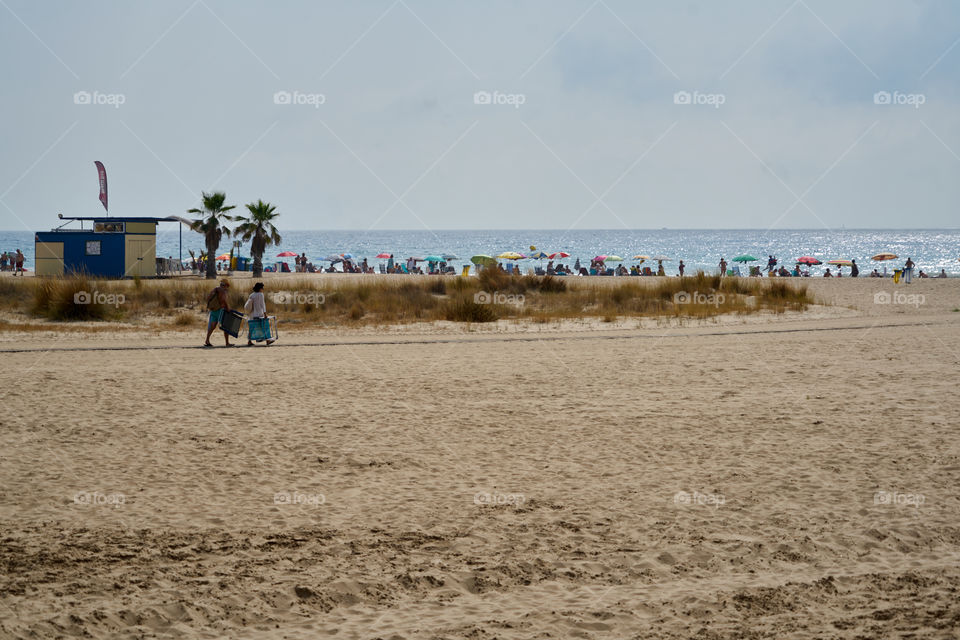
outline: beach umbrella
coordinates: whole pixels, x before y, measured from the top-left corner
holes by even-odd
[[[672,260],[668,257],[660,255],[656,256],[650,259],[653,260],[660,262],[661,261],[670,261]]]
[[[555,260],[570,257],[570,254],[566,252],[560,251],[552,253],[547,256],[550,260]]]
[[[379,253],[381,254],[377,254],[376,258],[379,259],[389,259],[392,255],[388,253]]]
[[[894,260],[898,258],[898,255],[891,253],[885,252],[883,253],[879,253],[871,257],[871,260],[878,261]]]
[[[549,255],[544,252],[540,250],[535,251],[535,252],[528,256],[530,259],[534,259],[541,260],[545,258],[550,258],[552,254]]]
[[[492,257],[488,255],[480,254],[472,256],[470,260],[473,264],[477,265],[484,264],[495,264],[496,260]]]
[[[332,263],[330,264],[334,264],[344,261],[342,260],[344,259],[339,256],[333,255],[334,256],[329,256],[322,258],[322,261],[326,261]]]
[[[745,254],[733,258],[732,260],[735,262],[740,262],[744,263],[759,260],[751,255]]]
[[[352,254],[348,253],[342,253],[344,254],[340,254],[343,259],[348,260],[352,260],[353,258]]]
[[[797,258],[796,262],[800,264],[809,265],[819,265],[823,263],[820,260],[814,257],[810,256],[802,256]]]
[[[641,263],[645,261],[646,260],[650,259],[650,257],[645,255],[638,254],[633,256],[633,260],[636,260],[641,262]]]
[[[608,258],[607,257],[606,255],[597,255],[599,256],[595,256],[594,261],[604,261]]]
[[[217,260],[226,260],[230,259],[231,256],[229,254],[225,253],[215,258]]]
[[[498,255],[497,258],[503,260],[518,260],[525,259],[525,255],[515,252],[504,252]]]
[[[852,261],[845,259],[835,259],[827,262],[827,264],[838,266],[852,266]]]
[[[280,253],[275,257],[296,257],[298,254],[295,252],[289,251],[285,251]]]
[[[459,259],[456,255],[452,254],[443,254],[442,258],[443,258],[444,261],[459,260]]]
[[[608,255],[610,256],[606,256],[606,260],[604,261],[611,262],[622,262],[623,258],[620,257],[615,255]]]
[[[423,260],[430,262],[440,262],[444,260],[441,256],[433,255],[427,255]]]

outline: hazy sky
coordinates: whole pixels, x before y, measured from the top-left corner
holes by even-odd
[[[107,165],[112,216],[167,216],[198,205],[201,190],[225,190],[230,204],[263,198],[277,205],[284,229],[631,228],[722,228],[957,227],[960,216],[960,2],[798,0],[635,2],[612,0],[475,1],[419,0],[249,2],[218,0],[166,0],[162,2],[0,0],[0,59],[3,65],[0,176],[0,228],[40,230],[54,226],[56,215],[101,215],[95,159]]]

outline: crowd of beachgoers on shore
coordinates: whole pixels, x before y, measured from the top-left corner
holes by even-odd
[[[514,253],[493,257],[484,255],[476,256],[458,269],[450,263],[459,259],[454,255],[397,258],[392,254],[378,254],[379,263],[375,266],[366,258],[356,259],[349,253],[323,259],[328,265],[315,264],[304,254],[295,255],[293,269],[285,262],[280,261],[264,267],[265,272],[302,273],[414,274],[439,275],[477,275],[482,269],[492,268],[514,275],[567,276],[681,276],[691,274],[682,259],[668,269],[665,263],[672,263],[672,259],[665,257],[634,256],[629,267],[621,257],[601,255],[584,262],[576,257],[571,264],[569,254],[559,253],[532,257]],[[879,254],[870,259],[876,267],[863,272],[855,259],[837,259],[824,262],[811,256],[803,256],[794,260],[783,260],[769,254],[765,266],[749,264],[760,260],[748,255],[734,257],[729,261],[721,255],[715,272],[723,276],[766,277],[811,277],[810,267],[826,267],[817,277],[903,277],[908,282],[913,278],[948,278],[945,268],[931,274],[919,268],[910,256],[899,267],[887,267],[899,258],[893,254]],[[237,266],[236,259],[216,261],[218,272],[235,270]],[[206,264],[201,260],[191,260],[183,267],[202,274]]]

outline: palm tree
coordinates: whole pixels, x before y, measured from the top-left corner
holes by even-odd
[[[225,192],[214,192],[210,194],[203,192],[203,209],[194,208],[187,211],[189,213],[202,215],[200,219],[193,221],[191,225],[191,229],[204,235],[208,258],[206,268],[206,279],[213,279],[217,278],[216,263],[212,258],[216,255],[221,239],[225,234],[228,238],[231,233],[230,229],[224,225],[224,221],[233,219],[225,213],[233,209],[234,205],[224,206],[225,198]]]
[[[233,219],[242,223],[234,231],[235,235],[241,238],[244,242],[251,241],[251,254],[253,258],[252,270],[254,279],[261,277],[263,272],[262,257],[267,246],[273,244],[278,246],[281,241],[281,237],[273,222],[279,215],[274,205],[259,200],[255,203],[246,204],[246,208],[250,213],[249,217],[238,216]]]

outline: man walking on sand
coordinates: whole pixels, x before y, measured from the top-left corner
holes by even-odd
[[[218,325],[224,312],[230,311],[227,294],[230,286],[229,282],[225,279],[220,281],[220,286],[215,287],[207,299],[207,306],[209,313],[207,332],[204,347],[212,347],[210,340],[211,335]],[[229,342],[229,334],[224,330],[225,346],[230,347],[235,346]]]
[[[16,269],[14,275],[18,274],[22,276],[24,275],[24,271],[23,267],[24,261],[24,255],[19,248],[16,253],[15,258]]]

